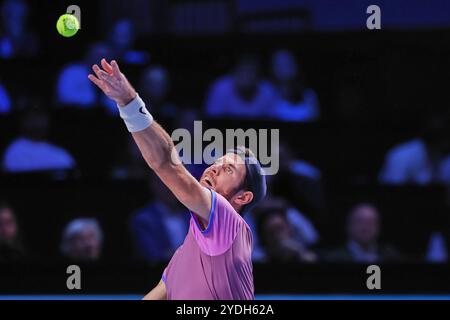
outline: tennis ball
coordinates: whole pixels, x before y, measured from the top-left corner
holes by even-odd
[[[59,17],[56,26],[58,33],[65,37],[71,37],[75,35],[79,29],[79,24],[78,20],[74,15],[70,14],[64,14]]]

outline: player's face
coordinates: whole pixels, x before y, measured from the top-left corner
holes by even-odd
[[[228,153],[222,157],[217,159],[214,164],[207,168],[200,179],[200,184],[215,191],[223,196],[227,199],[230,199],[238,190],[244,180],[246,173],[246,169],[245,164],[241,157],[232,153]]]

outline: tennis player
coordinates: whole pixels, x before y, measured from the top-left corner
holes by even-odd
[[[191,215],[190,226],[184,242],[176,251],[162,275],[161,281],[143,298],[149,300],[159,300],[166,299],[175,300],[186,299],[217,300],[254,299],[254,289],[252,267],[252,234],[241,214],[253,206],[265,196],[266,190],[265,177],[259,163],[253,154],[247,149],[240,147],[227,153],[204,171],[198,182],[181,163],[172,140],[166,131],[155,121],[142,100],[120,70],[116,61],[109,62],[102,58],[101,66],[93,65],[93,73],[87,77],[102,90],[106,95],[117,103],[121,117],[132,135],[148,165],[189,211]]]

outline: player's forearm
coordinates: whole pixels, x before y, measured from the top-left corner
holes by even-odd
[[[96,63],[93,67],[94,75],[89,73],[88,78],[102,90],[107,96],[118,104],[120,115],[124,121],[127,128],[132,134],[144,158],[148,164],[156,173],[166,186],[173,192],[177,199],[181,202],[188,208],[199,215],[207,221],[209,218],[209,214],[211,206],[211,194],[209,190],[201,186],[199,182],[189,173],[179,160],[175,147],[169,135],[154,121],[152,116],[145,107],[145,104],[130,84],[125,76],[120,70],[116,61],[111,61],[111,65],[105,59],[101,59],[101,69]]]
[[[204,221],[208,221],[211,207],[211,195],[210,191],[200,185],[196,179],[188,172],[179,159],[174,145],[170,137],[164,129],[158,124],[153,122],[151,126],[141,131],[132,133],[133,136],[144,158],[148,164],[155,172],[161,180],[172,192],[179,201],[190,210],[198,214]]]
[[[145,107],[145,104],[137,94],[135,98],[124,106],[119,106],[120,115],[140,150],[143,157],[147,163],[155,172],[161,180],[172,192],[180,202],[192,211],[197,213],[201,217],[208,220],[211,206],[211,193],[206,188],[202,187],[199,183],[186,169],[181,162],[176,151],[173,141],[169,135],[159,124],[155,122],[152,116]],[[118,99],[115,100],[119,103]]]
[[[173,162],[171,160],[172,152],[174,157],[176,157],[175,147],[169,135],[159,124],[154,121],[149,127],[144,130],[132,133],[134,139],[147,163],[153,170],[157,171]]]
[[[211,195],[210,191],[200,185],[196,179],[188,172],[181,162],[176,151],[173,141],[166,131],[157,123],[154,120],[151,125],[143,130],[132,133],[134,139],[140,150],[142,155],[147,163],[155,172],[161,180],[172,192],[179,201],[190,210],[198,214],[204,221],[208,221],[211,207]]]
[[[117,98],[116,101],[119,105],[120,116],[124,121],[128,129],[128,131],[132,133],[133,137],[146,161],[151,168],[156,171],[163,166],[170,164],[171,154],[175,147],[170,137],[164,129],[159,124],[155,122],[150,112],[146,109],[144,101],[135,93],[135,97],[125,105],[121,105],[120,101],[124,101],[130,98],[120,96],[121,100]]]

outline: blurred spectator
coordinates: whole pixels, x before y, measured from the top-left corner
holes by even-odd
[[[269,177],[271,185],[269,192],[276,196],[280,196],[287,199],[303,212],[307,213],[318,227],[327,223],[328,219],[326,215],[326,201],[325,197],[323,176],[321,170],[317,167],[305,160],[300,158],[292,147],[285,141],[280,141],[279,148],[279,170],[277,174]]]
[[[273,109],[273,116],[278,119],[288,121],[313,121],[318,119],[320,114],[318,99],[315,92],[309,88],[305,88],[303,79],[303,75],[292,53],[287,50],[279,50],[274,53],[272,59],[272,67],[273,83],[277,97],[275,105]]]
[[[433,232],[430,236],[426,256],[426,261],[433,263],[446,263],[448,260],[448,254],[445,236],[444,236],[442,232]]]
[[[27,21],[29,12],[29,8],[27,2],[23,0],[5,0],[1,7],[1,19],[2,27],[0,37],[0,58],[29,57],[35,55],[38,49],[38,40],[35,34],[27,30]]]
[[[96,261],[101,257],[103,242],[103,232],[97,220],[93,218],[79,218],[69,222],[63,232],[61,247],[61,251],[63,256],[73,261]]]
[[[147,53],[142,51],[138,51],[134,50],[134,48],[136,37],[135,27],[132,21],[129,19],[124,18],[117,21],[113,24],[112,32],[108,32],[108,36],[107,43],[111,50],[112,54],[116,60],[120,61],[127,64],[144,64],[148,62],[149,58]]]
[[[140,82],[139,94],[150,106],[152,113],[158,116],[167,117],[174,117],[179,116],[179,111],[176,105],[175,105],[169,100],[169,96],[171,88],[170,78],[167,70],[161,66],[153,66],[145,69]]]
[[[12,261],[16,260],[21,259],[25,256],[25,251],[21,239],[19,231],[19,227],[14,213],[12,208],[7,204],[3,202],[0,202],[0,262],[5,261]]]
[[[347,236],[348,240],[346,245],[330,253],[325,259],[331,262],[347,262],[368,263],[389,262],[401,260],[401,258],[398,252],[390,246],[382,245],[379,242],[380,228],[380,215],[378,210],[372,204],[360,203],[351,209],[347,219]]]
[[[270,203],[274,199],[280,198],[287,203],[286,215],[289,223],[293,228],[294,237],[308,247],[318,244],[319,236],[314,225],[310,220],[310,216],[306,216],[302,211],[313,215],[320,220],[323,209],[324,197],[322,186],[320,170],[307,162],[296,157],[293,151],[285,141],[281,141],[279,147],[280,169],[276,175],[271,176],[267,176],[268,191],[265,202]],[[253,259],[256,261],[265,259],[265,253],[260,243],[256,226],[258,218],[256,212],[249,212],[244,217],[251,229],[254,235],[254,246]],[[297,208],[300,204],[302,207],[301,211]],[[295,202],[295,207],[290,204]]]
[[[269,117],[272,111],[275,96],[273,88],[268,82],[261,80],[259,63],[255,57],[251,56],[242,56],[238,62],[231,75],[227,75],[220,78],[213,84],[207,96],[206,107],[206,112],[208,116],[215,117],[243,117],[260,118]]]
[[[112,54],[110,49],[105,44],[97,43],[90,47],[83,61],[71,63],[62,68],[59,74],[57,84],[57,101],[59,104],[88,109],[101,105],[105,107],[109,113],[114,114],[118,113],[117,106],[94,86],[87,77],[91,70],[93,64],[97,64],[104,58],[110,61]]]
[[[304,233],[296,236],[296,226],[292,224],[290,216],[295,214],[284,201],[277,199],[265,200],[267,201],[255,208],[254,213],[256,220],[256,229],[259,240],[266,255],[265,260],[269,262],[293,262],[298,261],[309,262],[313,262],[317,260],[316,254],[308,249],[308,242],[313,238],[317,238],[315,231],[305,218],[302,222],[306,222],[307,228],[303,228]]]
[[[20,137],[14,140],[6,149],[3,159],[3,169],[7,172],[15,173],[45,170],[65,170],[74,168],[76,164],[72,156],[65,150],[52,144],[47,141],[47,136],[49,128],[49,119],[47,114],[40,110],[32,110],[27,112],[21,120]]]
[[[5,87],[0,83],[0,114],[2,114],[9,113],[11,110],[11,100],[9,95]]]
[[[448,122],[448,118],[438,114],[430,116],[426,121],[425,129],[421,137],[396,146],[387,153],[384,165],[379,175],[379,179],[381,183],[390,184],[414,184],[423,185],[433,183],[440,183],[450,185],[450,140],[447,128]]]
[[[130,227],[136,250],[139,257],[149,262],[163,261],[170,258],[178,247],[182,244],[186,235],[188,229],[190,216],[188,211],[181,205],[167,187],[156,177],[154,173],[150,173],[150,189],[153,196],[153,200],[149,204],[132,215],[130,221]]]

